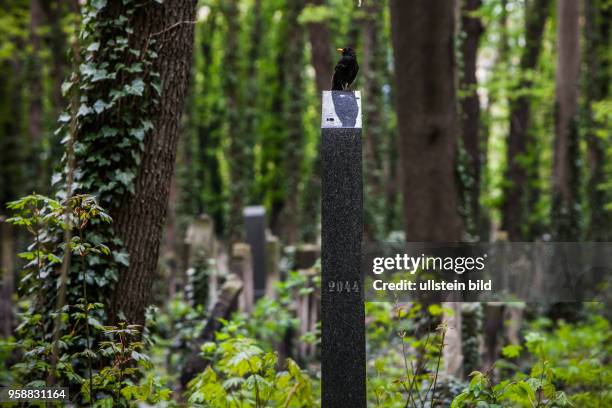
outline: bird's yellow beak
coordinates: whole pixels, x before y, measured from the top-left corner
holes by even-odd
[[[340,54],[341,53],[343,52],[343,48],[337,48],[337,50]]]

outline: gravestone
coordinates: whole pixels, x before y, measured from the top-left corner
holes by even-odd
[[[265,208],[262,206],[250,206],[244,208],[243,212],[246,230],[246,242],[250,245],[253,274],[254,279],[253,284],[254,294],[255,300],[265,295],[266,291],[266,236]]]
[[[266,296],[272,298],[275,294],[275,285],[280,279],[280,271],[279,267],[280,259],[280,248],[281,250],[279,239],[268,230],[266,234]]]
[[[235,243],[232,247],[232,251],[230,261],[230,272],[240,278],[243,282],[243,286],[239,301],[239,310],[249,313],[252,311],[254,300],[253,273],[251,257],[250,246],[245,243]]]
[[[361,92],[323,91],[320,155],[322,164],[322,243],[321,254],[322,264],[321,300],[322,342],[321,346],[322,378],[322,406],[326,408],[366,408],[365,316],[363,294],[363,278],[361,272],[362,216],[363,206],[361,127]]]
[[[218,250],[218,246],[215,234],[214,220],[208,214],[202,214],[188,225],[185,236],[186,252],[187,280],[186,291],[193,305],[202,304],[206,306],[212,306],[215,302],[218,290],[218,274],[216,268],[216,258]]]

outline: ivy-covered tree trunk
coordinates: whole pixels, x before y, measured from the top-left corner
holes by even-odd
[[[577,162],[579,154],[578,137],[577,114],[580,66],[580,32],[579,28],[580,10],[580,2],[572,0],[559,0],[557,4],[557,32],[558,44],[556,82],[555,118],[556,116],[553,171],[553,206],[552,215],[553,235],[556,240],[565,241],[579,239],[579,199],[578,195],[579,183],[578,166]]]
[[[21,153],[20,133],[22,122],[21,110],[22,90],[21,62],[18,57],[0,62],[0,98],[11,103],[4,103],[0,105],[0,164],[0,217],[0,332],[7,337],[12,335],[12,298],[15,288],[14,252],[16,235],[14,229],[4,220],[11,216],[6,209],[6,204],[11,201],[16,200],[22,192],[20,187],[23,182],[23,157]]]
[[[502,208],[502,229],[508,233],[509,241],[523,241],[527,235],[526,227],[527,191],[528,173],[524,162],[529,143],[529,131],[531,124],[530,99],[529,95],[521,94],[510,102],[510,130],[507,145],[507,166],[505,177],[504,202]],[[534,0],[525,13],[525,44],[520,62],[520,68],[521,78],[515,91],[523,91],[531,87],[532,82],[529,77],[530,73],[536,66],[540,52],[545,23],[550,11],[551,0]]]
[[[144,42],[154,34],[158,42],[158,56],[153,63],[153,69],[159,73],[161,82],[160,102],[155,107],[152,115],[153,129],[145,138],[143,151],[134,182],[134,194],[125,194],[117,211],[113,211],[114,227],[129,253],[129,267],[121,269],[115,289],[111,310],[112,320],[118,320],[121,312],[130,323],[144,324],[144,311],[150,300],[153,280],[157,267],[159,250],[177,149],[179,123],[187,90],[193,45],[193,26],[196,2],[192,0],[175,0],[161,5],[153,1],[134,16],[134,36]]]
[[[227,238],[231,248],[231,244],[241,240],[244,235],[242,228],[242,212],[246,202],[248,174],[249,168],[245,160],[248,154],[247,150],[252,148],[246,141],[241,131],[243,118],[240,117],[239,70],[238,58],[240,25],[238,4],[236,0],[221,1],[222,11],[225,17],[226,28],[224,49],[223,76],[223,85],[225,96],[227,129],[229,136],[228,162],[230,169],[230,185],[229,210],[227,228]]]
[[[454,30],[453,3],[445,0],[428,1],[424,0],[409,2],[393,0],[391,4],[393,45],[395,61],[396,105],[399,135],[399,150],[401,159],[402,187],[404,195],[404,216],[406,240],[419,242],[434,241],[447,242],[460,240],[462,226],[458,208],[458,199],[455,175],[458,129],[454,75],[455,61],[453,48]]]
[[[314,21],[309,21],[307,25],[309,38],[311,49],[311,59],[315,74],[315,80],[317,92],[317,101],[321,98],[322,91],[330,89],[333,69],[332,54],[332,47],[331,38],[328,21],[322,19]],[[305,185],[301,223],[301,240],[304,242],[314,242],[317,238],[318,228],[320,217],[321,166],[320,157],[317,144],[317,153],[312,165],[311,175]],[[325,7],[325,0],[308,0],[307,7],[311,9]]]
[[[43,29],[44,17],[44,11],[40,0],[30,0],[30,7],[29,37],[30,53],[28,60],[28,72],[27,76],[28,82],[28,140],[29,158],[32,171],[29,175],[28,187],[40,192],[44,190],[47,185],[46,179],[43,174],[43,169],[40,159],[42,150],[43,134],[43,76],[41,52],[41,44],[42,42],[41,33]]]
[[[612,213],[604,208],[612,199],[602,186],[605,181],[606,147],[606,140],[600,136],[606,132],[604,124],[597,120],[597,104],[608,99],[611,80],[609,51],[611,38],[610,31],[612,20],[612,8],[603,6],[602,0],[585,0],[585,58],[586,68],[583,80],[585,97],[585,105],[584,109],[589,169],[589,176],[587,188],[587,196],[589,207],[589,217],[587,239],[597,241],[608,241],[612,239]]]
[[[68,39],[68,35],[64,29],[64,19],[69,14],[79,12],[78,0],[57,0],[53,1],[42,1],[42,5],[49,28],[47,38],[47,42],[50,53],[51,64],[49,73],[51,81],[51,88],[50,95],[51,107],[49,116],[55,121],[64,107],[65,101],[61,91],[61,87],[63,83],[67,78],[70,66],[69,56],[67,50],[69,48]],[[56,169],[57,164],[61,159],[63,152],[63,146],[60,142],[61,136],[52,133],[49,137],[48,157],[44,165],[44,173],[46,177],[50,177]]]
[[[473,15],[482,5],[482,0],[461,0],[461,28],[463,32],[460,49],[462,60],[462,71],[460,77],[460,84],[462,95],[460,99],[461,119],[461,132],[463,148],[465,153],[466,170],[464,176],[464,206],[467,229],[472,233],[477,234],[479,230],[480,212],[481,155],[480,120],[480,103],[477,88],[478,84],[476,74],[477,57],[480,38],[483,32],[483,27],[479,17]]]
[[[287,135],[285,143],[284,155],[286,195],[281,215],[280,231],[284,242],[288,244],[295,244],[299,241],[301,176],[303,157],[304,131],[302,122],[303,100],[303,77],[302,73],[303,67],[305,38],[303,29],[298,22],[298,18],[304,7],[304,0],[287,0],[287,9],[283,16],[285,40],[288,44],[286,57],[288,62],[280,68],[284,70],[286,83],[282,84],[284,95],[283,117],[287,130]]]
[[[364,232],[367,238],[374,239],[384,239],[385,219],[387,205],[385,191],[385,159],[389,149],[389,136],[385,114],[385,106],[383,94],[383,86],[386,76],[386,60],[383,36],[384,26],[384,3],[378,2],[369,2],[364,5],[366,13],[362,21],[363,33],[363,57],[361,61],[361,67],[363,80],[364,102],[365,137],[364,142],[365,204]]]

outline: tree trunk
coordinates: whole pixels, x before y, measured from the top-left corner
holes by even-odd
[[[526,95],[520,95],[510,103],[510,131],[507,146],[507,166],[505,178],[507,185],[504,192],[504,202],[502,210],[502,228],[507,232],[509,241],[523,241],[527,235],[525,229],[526,221],[527,183],[528,179],[527,168],[520,162],[527,152],[529,138],[530,118],[530,97]],[[531,8],[526,11],[526,21],[525,46],[521,57],[520,66],[522,78],[516,89],[518,91],[531,88],[532,82],[529,78],[524,76],[528,71],[533,70],[536,66],[540,52],[545,23],[550,10],[550,0],[535,0],[531,4]]]
[[[462,225],[459,213],[455,169],[457,148],[458,122],[456,104],[454,42],[455,11],[453,3],[446,0],[421,0],[409,2],[398,0],[391,0],[392,35],[395,63],[396,87],[396,107],[398,123],[405,231],[407,241],[427,241],[452,242],[461,240]],[[457,311],[452,315],[445,315],[444,320],[450,329],[444,349],[446,373],[458,377],[462,375],[461,316],[458,303],[446,302],[444,306]]]
[[[330,89],[333,70],[333,64],[331,51],[332,45],[328,24],[326,20],[308,23],[308,31],[311,47],[311,54],[312,62],[315,72],[315,79],[317,90],[319,94],[324,90]],[[325,5],[325,0],[308,0],[308,4],[314,6],[321,6]]]
[[[593,109],[593,104],[607,99],[609,94],[610,80],[610,62],[606,56],[610,49],[610,24],[612,20],[612,11],[610,7],[604,8],[601,0],[585,0],[585,51],[586,69],[584,81],[585,103],[584,109],[589,170],[589,178],[587,188],[587,197],[589,205],[589,224],[587,238],[594,241],[607,241],[612,240],[612,214],[604,208],[612,199],[601,186],[605,180],[605,174],[606,144],[596,134],[602,130],[602,125],[595,121]]]
[[[239,114],[239,72],[238,53],[239,45],[238,38],[240,31],[239,13],[237,0],[228,0],[221,3],[226,25],[226,32],[224,48],[225,52],[223,65],[225,73],[223,77],[223,84],[226,101],[226,116],[229,132],[229,144],[228,159],[230,170],[230,177],[231,181],[227,238],[230,251],[232,244],[241,240],[244,235],[242,217],[242,213],[245,203],[247,172],[244,161],[246,151],[249,147],[244,142],[244,135],[240,131],[242,120]]]
[[[465,187],[464,204],[467,212],[466,223],[471,234],[478,234],[478,228],[480,217],[480,192],[481,172],[480,103],[477,88],[478,84],[476,75],[477,59],[480,38],[483,32],[483,27],[479,18],[471,15],[482,6],[482,0],[463,0],[461,12],[461,27],[464,33],[464,37],[461,43],[461,49],[463,68],[460,78],[460,85],[463,95],[460,100],[461,118],[461,131],[463,147],[467,156],[467,175],[470,181]]]
[[[69,47],[67,34],[64,30],[63,23],[65,16],[79,10],[77,0],[71,0],[67,2],[60,0],[55,1],[41,1],[49,31],[47,37],[47,46],[50,51],[51,67],[50,65],[51,93],[50,97],[51,103],[51,113],[48,115],[53,118],[57,118],[65,105],[65,101],[62,95],[61,87],[68,74],[70,67],[69,55],[67,50]],[[44,173],[47,177],[53,173],[58,162],[60,161],[64,151],[61,141],[61,135],[51,134],[49,137],[48,157],[44,166]]]
[[[135,194],[125,196],[118,210],[113,213],[114,227],[130,254],[130,267],[120,271],[119,280],[115,288],[113,302],[111,306],[111,320],[116,320],[121,310],[130,323],[143,324],[145,308],[149,304],[153,279],[157,266],[161,236],[166,214],[169,192],[174,167],[178,136],[179,123],[187,90],[193,45],[193,24],[196,2],[192,0],[176,0],[171,3],[158,4],[154,2],[135,18],[133,34],[145,38],[154,33],[165,31],[157,40],[164,43],[154,64],[161,77],[162,85],[161,99],[153,115],[154,129],[145,139],[145,145],[138,173],[134,181]]]
[[[458,241],[461,237],[461,220],[459,215],[455,171],[457,140],[458,133],[454,76],[455,63],[453,47],[454,35],[454,20],[453,3],[445,0],[407,2],[398,0],[393,0],[391,4],[392,26],[396,81],[396,106],[398,122],[402,185],[404,194],[404,216],[406,237],[407,241]]]
[[[553,169],[553,210],[552,214],[553,232],[555,239],[562,241],[578,239],[579,232],[577,207],[579,182],[576,163],[579,152],[578,142],[577,113],[580,66],[580,34],[579,30],[580,2],[573,0],[559,0],[557,6],[557,32],[558,50],[556,80],[556,90],[555,113],[556,118],[554,152]]]
[[[28,144],[30,167],[32,170],[30,183],[28,183],[33,190],[42,192],[47,183],[43,174],[43,166],[41,165],[40,154],[42,149],[43,127],[43,99],[42,76],[41,41],[41,29],[43,28],[44,16],[42,5],[40,0],[30,0],[29,43],[31,47],[31,52],[28,62]]]
[[[13,261],[14,249],[12,225],[5,222],[4,218],[0,216],[0,277],[2,278],[0,288],[0,336],[7,338],[13,334],[12,309],[12,299],[14,291],[14,272]]]
[[[365,239],[384,239],[385,232],[385,212],[387,207],[385,191],[385,184],[390,181],[385,180],[385,155],[389,150],[389,135],[384,113],[383,81],[386,76],[386,60],[384,42],[382,38],[383,32],[384,15],[383,2],[369,2],[364,5],[365,16],[362,21],[363,27],[363,55],[361,67],[364,91],[364,118],[365,122],[364,155],[365,190],[364,227]]]
[[[332,47],[331,38],[327,21],[308,22],[308,31],[311,48],[311,59],[315,74],[315,80],[317,91],[317,101],[323,90],[330,89],[333,69],[333,64],[331,51]],[[301,225],[301,240],[304,242],[315,242],[317,238],[320,215],[321,168],[320,156],[318,153],[318,144],[317,147],[317,153],[312,165],[311,175],[306,184],[303,199],[303,215]],[[309,0],[308,4],[316,7],[325,6],[325,0]]]
[[[298,21],[300,15],[304,7],[304,0],[288,0],[287,9],[284,14],[285,22],[285,40],[289,45],[287,52],[287,64],[281,68],[286,71],[285,75],[286,83],[281,86],[286,90],[283,113],[287,131],[287,137],[285,143],[285,155],[284,164],[286,192],[286,197],[281,216],[281,237],[286,244],[296,244],[299,239],[300,211],[299,205],[300,201],[300,185],[303,156],[304,132],[302,121],[303,101],[302,73],[303,65],[304,32]]]

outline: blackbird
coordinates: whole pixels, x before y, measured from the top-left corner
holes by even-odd
[[[347,90],[356,78],[359,68],[355,51],[349,47],[344,48],[339,48],[336,50],[342,54],[342,56],[335,67],[335,71],[332,80],[332,90]]]

